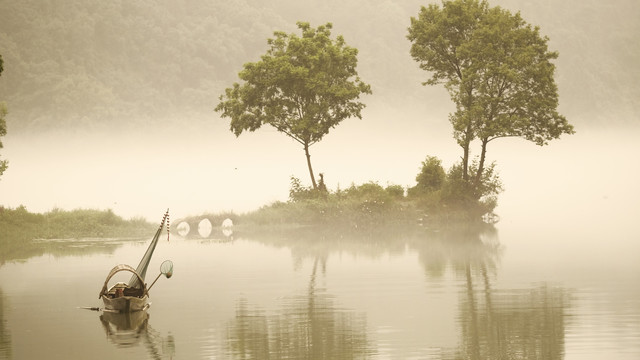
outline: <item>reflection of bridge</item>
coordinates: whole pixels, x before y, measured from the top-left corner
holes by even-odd
[[[234,215],[223,214],[221,215],[207,215],[197,216],[181,219],[172,223],[177,224],[173,230],[177,232],[180,236],[187,237],[195,237],[204,238],[215,237],[215,235],[222,235],[226,237],[231,236],[232,232],[233,224],[236,218]]]

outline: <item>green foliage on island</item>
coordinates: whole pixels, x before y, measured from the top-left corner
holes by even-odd
[[[408,38],[412,42],[411,55],[430,76],[425,85],[443,84],[456,106],[456,111],[448,116],[454,131],[454,138],[463,150],[462,163],[462,178],[467,183],[472,178],[474,191],[481,187],[483,180],[488,144],[497,139],[512,137],[520,137],[541,146],[562,135],[574,133],[573,127],[566,118],[558,113],[559,97],[558,88],[555,82],[555,65],[552,60],[558,59],[558,52],[549,51],[547,44],[550,38],[541,35],[539,29],[527,23],[519,14],[498,7],[491,7],[486,0],[456,0],[442,3],[442,7],[434,4],[421,8],[418,18],[412,17]],[[481,144],[479,160],[475,177],[470,175],[469,166],[472,142],[477,141]]]
[[[463,176],[463,168],[461,163],[455,164],[446,173],[438,158],[431,156],[427,156],[426,160],[422,162],[422,167],[416,178],[417,185],[408,189],[407,198],[416,203],[416,207],[433,217],[439,217],[441,221],[450,221],[454,219],[467,221],[476,220],[487,214],[492,214],[497,204],[497,195],[504,189],[495,168],[495,163],[491,163],[482,170],[481,180],[477,184],[471,180],[465,180]],[[474,179],[479,170],[478,161],[474,160],[468,170]]]
[[[391,185],[384,187],[376,183],[371,182],[360,185],[352,185],[346,189],[327,190],[325,191],[302,185],[299,179],[291,176],[291,184],[289,202],[276,202],[244,215],[239,219],[243,225],[273,226],[310,225],[326,225],[355,228],[374,225],[381,223],[402,223],[415,220],[415,212],[410,209],[410,204],[406,202],[403,188],[396,185]]]
[[[370,87],[360,82],[355,71],[357,49],[345,47],[343,38],[339,35],[335,45],[330,39],[331,22],[315,30],[307,23],[297,22],[304,36],[275,32],[276,39],[269,39],[270,49],[259,63],[247,63],[239,76],[245,82],[226,89],[216,110],[231,119],[231,130],[238,136],[245,130],[253,131],[267,123],[300,143],[305,150],[312,186],[306,189],[297,178],[292,178],[289,204],[277,203],[260,210],[254,218],[267,217],[279,222],[308,224],[327,223],[354,226],[403,221],[422,212],[441,219],[474,220],[493,211],[501,185],[495,171],[495,164],[487,161],[488,144],[500,138],[519,137],[542,146],[564,134],[574,134],[573,126],[558,112],[559,94],[555,79],[555,61],[559,53],[548,49],[549,38],[540,34],[539,28],[529,24],[520,16],[498,6],[492,8],[486,0],[454,0],[443,2],[441,7],[434,4],[421,8],[418,17],[412,17],[407,37],[412,43],[410,54],[430,76],[424,85],[443,84],[457,109],[448,115],[454,131],[454,138],[463,151],[462,160],[446,173],[437,158],[428,157],[416,179],[418,184],[407,194],[370,183],[331,192],[324,186],[317,186],[310,161],[309,146],[318,141],[343,119],[354,116],[359,117],[364,104],[354,101],[363,93],[370,93]],[[481,144],[478,158],[472,159],[472,144]]]
[[[353,184],[345,189],[329,190],[320,186],[316,189],[303,185],[298,178],[292,177],[288,201],[274,203],[239,217],[239,221],[244,225],[274,226],[309,225],[325,225],[352,228],[374,227],[378,225],[409,225],[420,224],[432,227],[441,227],[460,222],[480,222],[484,215],[491,214],[497,205],[497,194],[502,191],[502,186],[494,164],[485,167],[478,187],[474,182],[462,179],[462,164],[453,165],[446,173],[438,158],[428,155],[416,177],[416,185],[406,189],[402,186],[393,184],[382,186],[374,182],[357,185]],[[478,170],[478,164],[475,160],[470,167],[470,173],[475,175]]]

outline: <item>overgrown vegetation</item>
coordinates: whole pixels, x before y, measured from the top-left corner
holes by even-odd
[[[502,186],[493,164],[484,168],[480,183],[476,187],[475,182],[463,179],[461,164],[455,164],[446,172],[438,158],[428,155],[416,177],[416,185],[407,189],[400,185],[389,185],[385,187],[373,182],[358,185],[352,184],[348,189],[324,190],[315,189],[303,185],[298,178],[292,177],[288,201],[274,203],[242,216],[239,220],[244,224],[267,225],[327,225],[354,228],[368,227],[378,225],[409,225],[426,222],[430,226],[443,226],[455,222],[469,222],[480,221],[483,215],[492,214],[497,204],[497,194],[502,191]],[[475,176],[478,166],[475,160],[470,167],[470,172]]]
[[[14,209],[0,206],[0,265],[10,260],[21,259],[36,255],[42,254],[45,250],[66,253],[72,250],[67,246],[48,242],[44,244],[35,240],[42,239],[118,238],[141,238],[153,233],[157,227],[142,218],[136,218],[129,220],[125,220],[118,216],[111,210],[94,210],[80,209],[69,211],[55,209],[43,214],[29,212],[24,205]],[[94,248],[104,251],[110,249],[109,244],[95,244]]]
[[[289,202],[277,202],[245,215],[240,219],[245,223],[259,225],[323,225],[357,227],[373,225],[379,223],[397,223],[411,221],[414,217],[414,212],[409,210],[409,205],[404,196],[404,190],[401,186],[391,185],[385,187],[373,182],[360,185],[352,185],[348,188],[343,190],[339,188],[334,191],[314,189],[310,187],[303,186],[297,178],[291,176],[291,184]]]
[[[3,259],[13,252],[28,247],[32,240],[37,239],[99,238],[128,238],[145,236],[154,231],[156,227],[140,217],[125,221],[111,210],[104,211],[79,209],[71,211],[67,211],[56,209],[43,214],[31,213],[23,206],[13,209],[0,206],[0,253]]]
[[[421,209],[431,217],[436,217],[441,221],[477,220],[486,214],[491,214],[497,205],[497,196],[503,189],[498,175],[495,170],[495,162],[483,169],[481,176],[476,176],[478,172],[478,161],[473,161],[469,169],[472,178],[480,178],[479,182],[464,179],[462,165],[458,163],[452,166],[446,174],[438,158],[431,156],[427,156],[426,160],[422,162],[422,167],[416,178],[417,185],[408,189],[408,199],[415,202],[417,208]]]

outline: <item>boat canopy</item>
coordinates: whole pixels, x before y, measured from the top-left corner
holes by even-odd
[[[107,294],[108,290],[107,289],[109,280],[116,274],[119,272],[124,271],[132,272],[134,277],[143,284],[143,291],[145,286],[144,284],[144,280],[131,266],[124,264],[119,264],[114,267],[109,273],[101,290],[98,298],[102,297],[103,295]]]

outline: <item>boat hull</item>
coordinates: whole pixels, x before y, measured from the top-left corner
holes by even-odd
[[[102,298],[105,308],[106,309],[119,312],[124,313],[134,312],[143,310],[147,304],[148,297],[146,294],[142,297],[127,296],[123,296],[115,298],[111,298],[108,296],[103,295]]]

